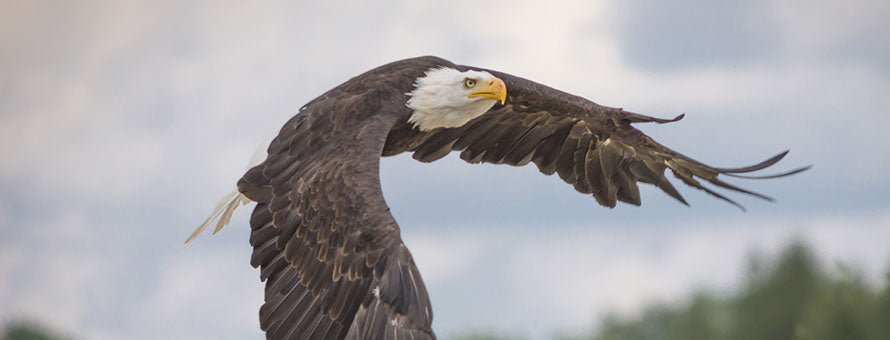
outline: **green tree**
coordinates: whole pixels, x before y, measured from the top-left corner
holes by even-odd
[[[877,329],[879,339],[890,339],[890,271],[888,271],[885,278],[883,291],[880,293],[877,304],[876,313],[873,318],[875,323],[879,325],[878,330]]]
[[[62,338],[54,334],[44,327],[34,322],[20,321],[15,321],[6,325],[4,330],[2,340],[60,340]]]
[[[785,250],[774,264],[767,264],[753,256],[747,277],[737,292],[718,297],[702,292],[695,292],[687,302],[677,305],[657,305],[648,307],[638,318],[623,319],[612,316],[605,318],[596,332],[585,338],[599,340],[745,340],[749,339],[778,340],[827,340],[831,339],[860,340],[886,340],[890,338],[890,272],[881,290],[872,289],[854,270],[839,265],[840,275],[830,275],[819,266],[810,250],[801,242],[794,242]]]
[[[731,299],[731,307],[734,312],[730,339],[743,340],[755,339],[770,340],[785,340],[793,338],[799,321],[802,317],[814,291],[822,278],[816,267],[812,254],[802,243],[794,242],[781,256],[777,266],[768,269],[767,275],[751,274],[748,282],[739,295]]]

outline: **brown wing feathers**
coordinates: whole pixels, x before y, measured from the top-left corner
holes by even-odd
[[[261,279],[266,281],[265,302],[260,311],[260,324],[268,339],[436,339],[431,329],[432,314],[426,289],[410,254],[401,241],[398,228],[383,200],[379,185],[378,166],[385,136],[399,117],[398,113],[379,115],[388,102],[375,100],[379,95],[372,76],[366,88],[349,82],[313,101],[285,125],[270,146],[267,161],[248,171],[239,182],[239,190],[246,196],[258,202],[251,219],[252,265],[261,269]]]
[[[450,151],[460,151],[460,158],[472,163],[481,162],[523,165],[533,161],[544,174],[557,173],[562,180],[572,185],[577,191],[594,196],[601,205],[612,207],[619,201],[635,205],[642,203],[636,182],[652,184],[682,203],[689,204],[665,176],[668,169],[684,183],[743,209],[738,203],[703,185],[699,180],[704,180],[718,187],[768,200],[773,200],[767,196],[738,187],[718,179],[719,174],[747,178],[776,178],[804,171],[807,167],[769,176],[745,176],[737,174],[760,170],[778,162],[787,152],[752,166],[732,169],[711,167],[691,159],[659,144],[633,127],[632,123],[667,123],[681,120],[684,114],[671,119],[662,119],[602,106],[572,95],[502,73],[492,72],[507,82],[508,98],[505,105],[500,105],[462,127],[436,130],[414,137],[413,142],[405,145],[406,151],[414,151],[413,158],[425,162],[431,162],[445,156]]]

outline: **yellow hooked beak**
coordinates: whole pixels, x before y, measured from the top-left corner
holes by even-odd
[[[481,85],[479,90],[478,90],[467,95],[471,98],[480,97],[488,99],[492,99],[500,101],[501,104],[504,104],[507,94],[507,90],[504,81],[495,77],[491,77],[487,85]]]

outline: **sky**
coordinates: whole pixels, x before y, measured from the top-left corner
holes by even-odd
[[[824,264],[852,264],[870,282],[880,285],[890,267],[890,135],[885,132],[890,120],[890,1],[616,1],[416,1],[260,2],[228,1],[62,2],[13,0],[0,3],[0,321],[34,319],[81,339],[259,339],[258,312],[263,293],[258,271],[249,266],[248,207],[237,211],[231,225],[215,236],[203,235],[187,247],[181,243],[210,212],[221,194],[231,191],[254,151],[306,102],[355,75],[389,61],[434,54],[460,64],[490,68],[528,78],[606,105],[662,117],[688,114],[681,123],[637,126],[660,142],[708,164],[730,167],[751,164],[790,148],[781,170],[812,164],[810,172],[771,181],[732,181],[775,197],[775,204],[733,195],[749,209],[746,213],[690,188],[679,188],[692,206],[684,206],[648,186],[642,186],[643,207],[602,208],[554,176],[541,175],[536,168],[465,164],[454,155],[423,165],[404,155],[382,159],[383,192],[429,289],[435,315],[434,328],[442,339],[480,330],[539,340],[587,330],[608,312],[631,315],[649,303],[681,301],[692,288],[726,291],[738,283],[750,254],[776,255],[791,239],[808,242]]]

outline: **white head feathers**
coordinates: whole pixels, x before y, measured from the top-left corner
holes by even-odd
[[[483,114],[491,108],[498,100],[486,95],[476,95],[481,89],[485,89],[496,79],[490,73],[482,71],[469,71],[461,72],[452,68],[445,67],[428,70],[423,77],[418,78],[415,84],[415,90],[409,93],[410,98],[406,104],[415,111],[407,122],[415,125],[422,131],[426,131],[441,127],[458,127]]]

